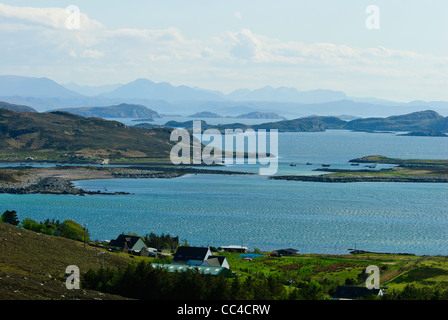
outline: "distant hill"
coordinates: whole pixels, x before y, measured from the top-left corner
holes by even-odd
[[[0,148],[3,153],[28,154],[33,153],[38,154],[42,153],[53,156],[70,153],[88,156],[95,156],[112,159],[121,157],[130,158],[140,157],[161,158],[167,158],[173,144],[170,140],[170,129],[143,130],[135,127],[129,127],[119,122],[106,120],[98,118],[87,118],[69,113],[60,111],[44,113],[16,112],[0,108]]]
[[[202,118],[221,118],[221,116],[215,113],[207,111],[202,111],[189,116],[189,117]]]
[[[298,91],[297,89],[284,87],[274,88],[270,86],[267,86],[262,88],[254,90],[244,89],[238,89],[227,95],[228,98],[239,101],[259,101],[282,102],[312,103],[321,103],[346,99],[347,97],[343,92],[328,90],[322,90]]]
[[[414,131],[404,134],[401,135],[403,136],[416,136],[435,137],[448,137],[448,135],[436,130],[426,130],[422,131]]]
[[[102,94],[102,96],[112,98],[129,98],[152,99],[158,99],[168,101],[168,102],[175,101],[204,100],[218,100],[216,101],[224,100],[222,94],[206,90],[193,88],[186,86],[177,86],[177,87],[165,82],[160,83],[156,83],[147,79],[137,79],[137,80],[121,86],[110,92]]]
[[[151,119],[156,118],[160,118],[157,112],[146,107],[142,105],[132,104],[126,104],[124,103],[117,105],[112,106],[96,107],[65,108],[53,111],[63,111],[71,113],[80,115],[84,117],[114,118],[147,118]]]
[[[272,112],[262,112],[254,111],[256,112],[252,112],[244,114],[237,116],[237,118],[246,119],[284,119],[284,117],[282,117],[276,113]]]
[[[0,108],[2,108],[14,111],[31,112],[37,112],[36,110],[30,107],[22,105],[18,105],[0,101]]]
[[[86,96],[94,96],[106,93],[116,89],[122,85],[123,84],[117,84],[98,86],[88,86],[78,85],[74,83],[67,83],[69,84],[64,84],[63,86],[70,90]]]
[[[67,98],[75,98],[82,97],[82,95],[68,89],[52,80],[45,78],[24,77],[11,75],[0,76],[0,97],[12,96],[33,97],[39,98],[40,97]]]
[[[211,125],[202,120],[201,125],[201,130],[212,129],[216,129],[223,131],[226,129],[239,129],[246,130],[250,128],[255,130],[264,129],[268,130],[271,129],[276,129],[280,132],[312,132],[323,131],[327,129],[343,129],[346,122],[335,117],[310,117],[308,118],[301,118],[293,120],[288,120],[265,123],[257,125],[247,125],[239,123],[235,123],[222,125]],[[169,121],[164,125],[168,127],[180,127],[190,129],[193,127],[193,121],[180,122],[174,121]]]
[[[253,129],[276,129],[280,132],[315,132],[324,131],[328,129],[344,129],[346,122],[336,117],[315,116],[311,117],[302,118],[291,120],[286,120],[280,121],[261,124],[252,126]]]
[[[211,128],[215,128],[220,130],[229,129],[235,129],[239,128],[243,130],[250,128],[255,130],[264,129],[276,129],[280,132],[315,132],[324,131],[328,129],[339,129],[359,131],[426,131],[437,130],[441,132],[448,132],[448,117],[443,117],[436,112],[429,110],[427,111],[417,112],[405,115],[382,118],[375,118],[357,119],[350,121],[344,121],[337,117],[327,116],[316,116],[306,117],[290,120],[277,121],[254,125],[246,125],[238,123],[214,126],[202,121],[201,127],[203,130]],[[181,122],[169,121],[164,126],[174,127],[191,128],[194,121]]]
[[[416,112],[405,115],[393,116],[382,118],[371,118],[357,119],[347,122],[346,129],[355,130],[365,130],[388,131],[422,131],[430,129],[436,129],[433,127],[440,125],[445,118],[440,115],[436,112],[431,110]],[[443,128],[443,125],[441,125],[440,131],[444,131],[448,129],[448,127]]]

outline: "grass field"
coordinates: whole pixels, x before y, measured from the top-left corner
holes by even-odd
[[[448,288],[448,256],[419,256],[394,254],[366,253],[354,255],[342,255],[338,256],[328,255],[317,255],[309,254],[293,256],[273,257],[267,255],[247,261],[241,258],[238,253],[223,253],[227,258],[232,270],[243,277],[253,274],[262,273],[266,275],[274,275],[295,282],[314,280],[332,287],[345,284],[363,286],[368,275],[365,271],[368,265],[377,265],[380,271],[380,284],[384,287],[388,287],[388,291],[401,290],[407,285],[413,284],[418,287]]]

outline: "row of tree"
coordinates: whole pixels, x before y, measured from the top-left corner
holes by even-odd
[[[155,268],[148,262],[143,261],[130,265],[124,269],[101,268],[96,270],[92,269],[82,275],[81,283],[84,289],[90,289],[137,299],[166,300],[176,299],[201,300],[247,300],[300,299],[313,300],[324,299],[324,293],[319,284],[313,281],[300,283],[290,289],[286,287],[282,280],[273,276],[255,275],[243,279],[239,277],[227,278],[220,276],[202,274],[198,269],[192,269],[188,271],[171,273],[161,268]]]
[[[77,223],[71,220],[67,219],[62,222],[58,220],[52,219],[53,220],[47,219],[44,221],[37,222],[29,218],[25,218],[20,222],[18,219],[16,210],[11,211],[7,210],[2,214],[0,218],[0,222],[8,223],[9,224],[20,227],[24,229],[33,231],[45,234],[63,237],[68,238],[73,240],[86,241],[90,241],[90,236],[88,230],[83,227]]]

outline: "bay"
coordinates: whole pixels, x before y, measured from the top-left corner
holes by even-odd
[[[92,180],[75,182],[79,187],[92,190],[125,191],[132,195],[99,195],[82,197],[70,195],[20,195],[0,194],[1,209],[17,210],[20,220],[27,217],[40,221],[47,218],[70,219],[87,226],[93,239],[106,240],[115,239],[121,232],[134,232],[140,235],[149,233],[177,235],[192,245],[205,246],[244,245],[251,249],[272,250],[290,247],[297,249],[302,253],[317,253],[340,254],[351,248],[379,252],[393,252],[421,254],[448,255],[448,190],[446,184],[418,183],[368,183],[328,184],[324,183],[270,180],[265,176],[218,175],[198,174],[172,179],[148,179]],[[447,139],[434,137],[411,137],[399,136],[394,133],[365,133],[334,130],[317,133],[279,133],[279,169],[277,174],[317,174],[313,170],[325,163],[330,163],[332,167],[350,168],[349,159],[375,154],[400,158],[448,159]],[[249,164],[228,166],[225,170],[257,171],[259,167]],[[291,167],[290,162],[294,162],[297,166]]]

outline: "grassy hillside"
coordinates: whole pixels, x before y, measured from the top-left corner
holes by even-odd
[[[36,113],[24,112],[16,112],[0,108],[0,146],[3,158],[7,155],[15,155],[56,158],[65,154],[74,154],[88,158],[96,157],[113,159],[122,158],[168,158],[173,144],[170,140],[170,129],[163,129],[145,130],[127,126],[119,122],[106,120],[98,118],[85,118],[81,116],[63,112]]]
[[[66,276],[64,275],[66,267],[70,265],[77,265],[82,273],[90,269],[97,269],[101,267],[102,261],[102,251],[97,248],[88,246],[84,247],[83,243],[63,238],[46,235],[26,230],[0,222],[0,300],[32,300],[37,299],[41,300],[52,299],[124,299],[121,297],[88,290],[68,290],[65,285]],[[104,266],[114,268],[126,267],[130,260],[127,257],[106,252],[104,256]]]

